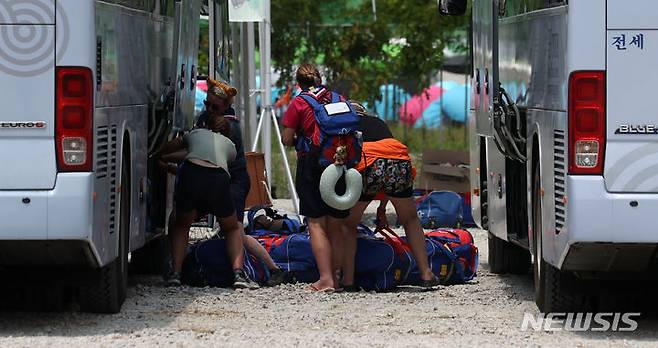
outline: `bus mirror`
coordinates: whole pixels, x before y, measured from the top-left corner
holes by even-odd
[[[463,15],[466,11],[467,5],[467,0],[439,0],[439,10],[442,15],[446,15],[453,16]]]

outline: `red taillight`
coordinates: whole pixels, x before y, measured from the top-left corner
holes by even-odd
[[[602,175],[606,136],[605,81],[605,71],[578,71],[570,74],[569,87],[568,129],[569,137],[569,174],[577,174]]]
[[[92,73],[90,69],[82,67],[57,67],[56,72],[56,145],[58,165],[58,170],[62,172],[85,172],[92,171],[92,149],[93,141],[92,137],[93,119],[93,94]]]

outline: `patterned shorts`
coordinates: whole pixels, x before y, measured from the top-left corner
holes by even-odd
[[[411,161],[379,158],[371,166],[367,167],[363,175],[363,190],[360,201],[372,201],[378,192],[383,192],[388,196],[396,198],[403,198],[412,197],[413,193],[413,183],[412,166]]]

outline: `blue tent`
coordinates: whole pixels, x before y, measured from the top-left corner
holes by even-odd
[[[441,127],[443,119],[447,119],[454,122],[463,123],[466,121],[467,113],[470,103],[470,92],[464,84],[450,82],[450,84],[444,83],[443,88],[446,89],[440,98],[434,101],[426,108],[421,117],[415,124],[415,127],[420,128],[424,127],[426,128],[437,129]]]
[[[396,106],[398,107],[406,102],[410,97],[410,95],[400,87],[392,84],[380,86],[379,90],[380,92],[380,100],[377,100],[374,104],[374,112],[381,118],[387,121],[395,121],[397,117],[397,110]],[[393,104],[397,101],[397,105]]]

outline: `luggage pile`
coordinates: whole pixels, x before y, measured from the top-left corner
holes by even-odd
[[[359,229],[355,262],[355,285],[367,291],[387,291],[401,285],[418,285],[421,281],[420,275],[406,238],[396,235],[390,228],[374,231],[362,224]],[[270,208],[256,207],[247,214],[249,222],[246,232],[257,238],[280,268],[289,272],[295,281],[311,283],[318,279],[319,275],[306,228],[296,217],[289,217]],[[426,233],[426,248],[432,271],[446,285],[466,283],[476,276],[478,264],[478,250],[474,244],[472,235],[466,229],[440,228]],[[232,274],[222,239],[211,239],[192,246],[184,263],[183,282],[193,286],[231,286]],[[269,276],[267,267],[253,255],[246,254],[244,269],[249,277],[260,284],[264,284]],[[264,225],[270,226],[267,230]]]

